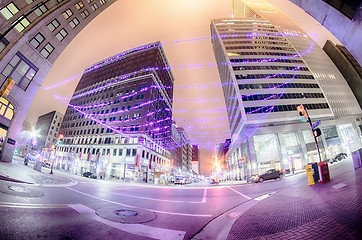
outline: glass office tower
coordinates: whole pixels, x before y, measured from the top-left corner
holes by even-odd
[[[230,149],[227,154],[228,172],[228,179],[241,179],[274,168],[278,169],[303,170],[306,163],[319,161],[318,155],[311,128],[308,123],[301,123],[296,107],[301,104],[305,106],[313,121],[321,120],[322,136],[318,138],[323,160],[342,151],[350,151],[360,147],[361,143],[360,137],[361,133],[357,126],[361,115],[361,110],[346,81],[332,62],[319,46],[301,29],[276,8],[265,1],[240,1],[234,1],[234,18],[212,20],[211,27],[212,42],[215,56],[217,62],[224,95],[232,138]],[[347,137],[343,132],[349,133]]]

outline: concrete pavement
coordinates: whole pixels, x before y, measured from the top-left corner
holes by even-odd
[[[320,239],[362,239],[362,168],[356,169],[349,167],[346,171],[333,175],[331,181],[324,184],[320,183],[311,186],[307,186],[307,177],[305,184],[300,184],[282,189],[272,194],[261,201],[253,199],[224,214],[224,219],[233,218],[228,222],[216,219],[205,227],[194,239],[226,239],[230,240],[249,239]],[[34,170],[31,165],[25,166],[20,158],[9,163],[0,162],[0,180],[12,181],[44,186],[70,186],[78,183],[74,180],[81,177],[55,170],[52,175],[49,168],[42,168],[41,172]],[[228,229],[221,234],[209,234],[214,226],[221,225],[221,229]]]

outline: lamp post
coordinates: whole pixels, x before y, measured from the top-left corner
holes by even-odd
[[[53,174],[54,160],[56,157],[57,147],[61,144],[64,137],[63,134],[59,134],[57,139],[54,146],[53,144],[52,147],[54,150],[54,158],[52,160],[51,169],[50,174]]]

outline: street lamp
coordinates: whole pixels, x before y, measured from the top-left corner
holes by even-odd
[[[52,160],[51,169],[50,174],[53,174],[54,158],[56,158],[56,154],[57,148],[61,143],[62,145],[62,141],[64,137],[64,135],[63,134],[59,134],[57,139],[55,143],[55,145],[52,145],[52,149],[54,149],[54,156]]]

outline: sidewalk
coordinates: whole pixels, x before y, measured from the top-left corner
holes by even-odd
[[[54,174],[50,174],[50,169],[43,167],[40,172],[33,169],[33,164],[29,163],[26,167],[23,162],[23,158],[14,158],[11,163],[0,162],[0,180],[7,180],[5,181],[24,183],[45,186],[69,186],[77,184],[71,177],[71,175],[57,171],[54,171]]]
[[[259,239],[349,239],[357,240],[362,238],[362,168],[355,169],[350,169],[342,174],[334,175],[330,182],[326,183],[319,183],[315,185],[309,186],[305,183],[296,185],[292,188],[286,188],[257,203],[254,207],[248,210],[235,221],[227,238],[229,240],[250,239],[254,240]]]

